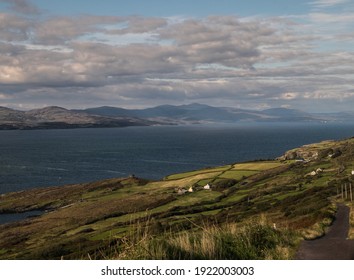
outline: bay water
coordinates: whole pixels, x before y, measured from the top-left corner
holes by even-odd
[[[302,145],[330,139],[336,140],[354,136],[354,124],[296,123],[270,123],[262,124],[249,124],[198,126],[163,126],[89,129],[45,130],[32,130],[0,131],[0,194],[32,188],[57,185],[80,183],[116,177],[125,177],[131,175],[153,180],[160,179],[170,174],[239,162],[260,159],[271,159],[282,155],[285,151]]]

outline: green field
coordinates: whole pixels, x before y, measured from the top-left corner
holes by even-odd
[[[170,175],[165,178],[165,180],[172,180],[181,179],[192,176],[201,174],[201,173],[205,174],[210,173],[221,172],[227,170],[231,168],[231,165],[227,165],[227,166],[218,167],[214,168],[210,168],[202,170],[200,170],[189,172],[182,173]]]
[[[232,171],[227,171],[219,176],[221,177],[219,178],[223,178],[239,180],[244,179],[250,176],[258,173],[258,171],[246,170],[230,170]]]
[[[233,167],[234,170],[249,170],[260,171],[267,170],[278,167],[283,165],[281,162],[277,161],[265,161],[263,162],[255,162],[247,163],[235,164]]]

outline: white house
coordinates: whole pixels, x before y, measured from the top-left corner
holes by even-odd
[[[322,168],[318,168],[316,171],[316,174],[319,174],[323,172],[323,169]]]
[[[192,193],[193,191],[194,193],[193,187],[190,187],[188,190],[188,192]]]
[[[205,190],[210,190],[211,188],[212,187],[208,184],[203,187]]]
[[[352,170],[351,173],[351,175],[354,175],[354,170]]]

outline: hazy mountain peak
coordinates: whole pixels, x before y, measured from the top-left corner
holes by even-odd
[[[203,104],[197,103],[192,103],[190,104],[178,106],[181,108],[193,110],[197,110],[211,108],[211,106]]]
[[[278,108],[273,108],[262,110],[262,112],[273,113],[288,113],[286,114],[293,113],[304,113],[306,112],[296,109],[287,108],[277,107]]]
[[[37,109],[33,109],[29,111],[28,112],[28,113],[33,112],[68,112],[69,110],[65,108],[57,106],[48,106],[46,107]]]

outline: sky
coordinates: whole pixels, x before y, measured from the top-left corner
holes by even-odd
[[[276,0],[272,1],[260,0],[192,0],[129,0],[74,0],[49,1],[45,0],[0,0],[0,106],[26,110],[48,106],[61,106],[67,108],[85,108],[103,106],[113,106],[127,108],[144,108],[167,104],[177,105],[195,103],[258,110],[279,107],[297,109],[312,112],[352,111],[354,102],[354,0]]]

